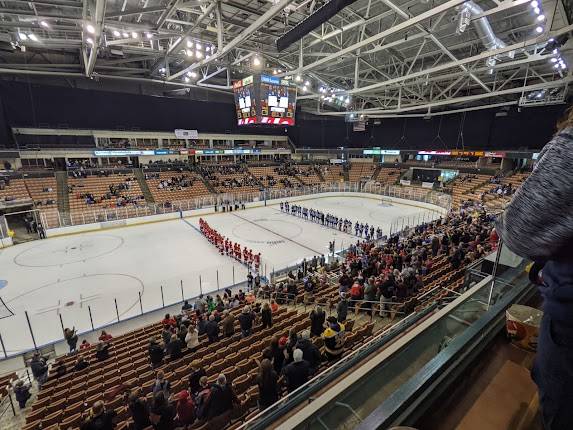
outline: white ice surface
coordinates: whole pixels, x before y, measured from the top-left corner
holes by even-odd
[[[0,319],[0,332],[9,355],[32,348],[33,344],[25,316],[28,312],[37,345],[42,345],[62,338],[60,315],[65,327],[74,326],[81,332],[91,330],[89,306],[95,328],[117,320],[115,302],[121,320],[140,314],[139,293],[141,293],[143,312],[162,307],[161,285],[163,289],[163,300],[166,305],[181,301],[181,284],[185,298],[196,297],[200,291],[200,276],[202,292],[209,292],[245,280],[246,269],[229,258],[220,255],[198,232],[199,217],[183,219],[60,237],[17,245],[0,251],[0,280],[7,280],[7,285],[0,290],[0,296],[15,315]],[[347,246],[358,238],[280,212],[276,205],[236,212],[210,215],[203,217],[222,234],[262,254],[263,264],[262,270],[268,273],[314,255],[327,254],[329,241],[335,240],[337,250]],[[436,216],[429,211],[415,206],[384,203],[379,199],[359,197],[315,197],[298,203],[335,215],[381,227],[386,235],[392,224],[402,217],[410,217],[410,226],[416,221]]]

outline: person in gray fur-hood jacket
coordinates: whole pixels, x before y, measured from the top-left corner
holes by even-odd
[[[542,266],[540,292],[544,300],[544,314],[539,332],[538,349],[531,377],[538,386],[544,426],[545,430],[573,429],[573,331],[573,109],[569,109],[564,120],[558,124],[556,135],[543,149],[532,173],[518,190],[496,225],[496,231],[510,249],[519,255],[530,259]]]

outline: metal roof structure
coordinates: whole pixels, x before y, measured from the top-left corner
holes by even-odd
[[[255,73],[266,73],[295,80],[299,84],[298,99],[304,109],[321,115],[378,118],[398,116],[426,116],[509,105],[524,106],[563,102],[572,76],[568,61],[570,24],[562,0],[358,0],[281,52],[276,49],[276,40],[327,2],[323,0],[80,0],[2,0],[0,12],[0,74],[54,76],[75,79],[122,80],[166,84],[174,88],[197,87],[230,92],[233,81]]]

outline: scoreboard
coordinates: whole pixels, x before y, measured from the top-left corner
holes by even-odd
[[[297,94],[296,87],[291,81],[265,75],[258,75],[256,76],[251,76],[235,82],[233,86],[238,125],[258,124],[279,125],[295,125],[296,97]]]

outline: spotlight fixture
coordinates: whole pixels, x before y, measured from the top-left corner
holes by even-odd
[[[36,35],[32,33],[30,33],[29,35],[28,33],[28,38],[33,41],[36,42],[38,41],[38,39]]]
[[[302,91],[305,92],[307,91],[307,87],[305,84],[302,88]]]
[[[185,77],[184,80],[187,84],[190,80],[188,77]]]
[[[45,28],[49,28],[49,24],[46,21],[42,20],[41,22],[40,20],[40,25]]]
[[[187,56],[190,57],[194,56],[193,55],[193,51],[190,49],[188,49],[185,51]]]
[[[146,37],[147,39],[151,39],[153,38],[153,34],[148,32],[146,33]]]
[[[200,51],[196,51],[195,54],[198,59],[201,59],[203,56],[202,52]]]
[[[133,33],[132,31],[131,36],[133,39],[137,39],[139,37],[138,33],[134,32]]]
[[[87,24],[85,28],[88,33],[93,34],[95,33],[95,27],[91,24]]]
[[[187,47],[189,48],[193,48],[194,45],[192,41],[188,40],[187,41]]]
[[[197,78],[197,76],[198,76],[196,72],[192,71],[191,73],[190,71],[190,77],[193,78]]]
[[[259,57],[255,56],[253,60],[253,65],[255,66],[259,66],[261,65],[261,61],[260,61]]]
[[[123,32],[122,34],[123,38],[129,38],[129,34],[127,32]]]
[[[310,82],[308,81],[309,80],[305,81],[304,85],[306,86],[310,86]]]
[[[545,15],[541,14],[542,15],[538,15],[537,20],[537,21],[541,22],[545,20]]]
[[[18,35],[18,36],[21,41],[25,41],[28,40],[28,36],[24,33],[19,32]]]
[[[86,40],[87,43],[91,45],[94,45],[94,42],[92,38],[90,37],[89,36]]]
[[[299,75],[296,75],[295,80],[296,82],[300,82],[302,79],[303,78]]]
[[[539,34],[543,32],[544,30],[542,26],[537,26],[539,27],[536,27],[535,31]]]
[[[202,48],[202,46],[198,41],[195,46],[197,48],[195,49],[201,50]]]
[[[116,37],[120,37],[121,35],[121,34],[118,30],[114,30],[113,32],[113,36]]]

